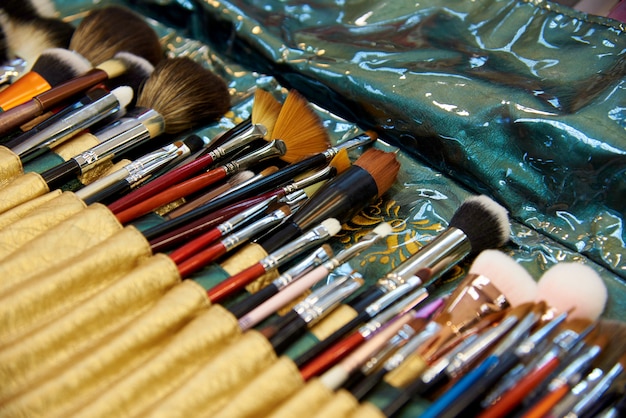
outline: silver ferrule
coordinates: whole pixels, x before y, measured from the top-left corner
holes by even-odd
[[[10,61],[4,65],[0,66],[0,85],[8,84],[12,84],[14,82],[26,72],[27,63],[24,59],[20,58],[15,58]]]
[[[70,138],[77,132],[84,129],[105,118],[117,112],[120,108],[120,104],[115,95],[104,90],[99,89],[88,93],[95,97],[90,97],[91,102],[80,107],[51,124],[42,129],[31,137],[12,148],[12,151],[19,155],[38,147],[51,147],[59,144]]]
[[[287,194],[300,190],[322,181],[330,179],[333,175],[334,169],[330,167],[326,167],[321,169],[306,177],[296,181],[288,185],[284,186],[283,191]]]
[[[299,190],[292,193],[286,195],[280,200],[289,206],[292,212],[296,212],[309,198],[304,190]]]
[[[213,149],[209,153],[214,161],[220,159],[236,150],[245,146],[255,140],[263,138],[267,135],[267,128],[260,124],[252,124],[244,131],[224,144]]]
[[[533,354],[538,346],[546,340],[550,333],[552,333],[567,317],[567,312],[563,312],[536,331],[522,342],[515,351],[515,353],[518,357],[525,358]]]
[[[503,320],[496,326],[491,328],[484,332],[477,338],[475,342],[464,350],[458,353],[452,361],[446,370],[447,374],[453,377],[457,376],[470,364],[486,351],[494,343],[514,326],[518,319],[514,316],[509,316]]]
[[[428,383],[438,376],[438,375],[446,370],[456,356],[464,350],[473,343],[476,339],[478,335],[471,335],[461,341],[457,346],[434,363],[427,369],[422,373],[421,378],[422,382]]]
[[[384,367],[386,370],[391,371],[400,365],[407,357],[413,353],[427,341],[431,339],[441,328],[440,324],[430,321],[422,331],[415,336],[402,347],[401,347],[385,362]]]
[[[582,378],[583,374],[602,351],[601,347],[595,345],[589,347],[580,355],[570,362],[568,366],[557,376],[552,380],[548,386],[548,391],[552,391],[566,384],[570,386],[577,383]]]
[[[332,255],[332,250],[326,243],[311,253],[298,263],[283,273],[271,283],[279,290],[283,289],[288,285],[324,262]]]
[[[102,142],[74,158],[79,164],[83,173],[92,168],[100,160],[112,158],[114,155],[132,147],[144,140],[151,138],[159,129],[154,127],[161,125],[164,130],[164,121],[163,116],[151,109],[144,109],[139,113],[135,113],[134,118],[124,118],[131,121],[127,126],[127,120],[122,123],[130,128]]]
[[[325,264],[326,268],[331,271],[359,254],[373,245],[382,238],[382,236],[372,231],[371,231],[360,238],[358,241],[348,248],[343,250]]]
[[[622,364],[618,361],[598,382],[589,392],[582,397],[579,402],[574,405],[571,412],[576,416],[580,416],[585,411],[594,403],[611,387],[614,382],[624,370]]]
[[[372,370],[384,361],[390,353],[398,348],[407,344],[411,339],[417,335],[417,331],[408,324],[404,324],[398,331],[389,341],[386,345],[370,358],[361,368],[361,372],[366,375],[370,374]]]
[[[338,145],[334,147],[336,149],[336,153],[343,149],[349,150],[372,143],[375,139],[370,136],[366,134],[361,134],[349,139]]]
[[[284,155],[287,149],[283,141],[279,140],[273,140],[260,148],[236,160],[230,161],[223,166],[228,175],[244,170],[257,163],[266,159]]]
[[[507,334],[504,338],[493,350],[492,354],[498,357],[511,349],[515,346],[522,340],[527,337],[531,329],[541,319],[541,315],[531,311],[511,330]]]
[[[238,231],[229,235],[221,241],[222,245],[228,250],[231,250],[252,237],[259,234],[259,232],[263,231],[273,226],[277,225],[287,216],[283,210],[276,210],[269,215],[260,219],[246,227],[245,227]]]
[[[233,216],[226,221],[216,227],[220,232],[222,236],[224,236],[243,224],[256,218],[269,208],[269,206],[278,200],[278,196],[272,196],[265,200],[260,202],[241,212]]]
[[[419,277],[413,276],[394,289],[389,291],[365,308],[365,311],[372,317],[378,314],[391,305],[402,298],[410,292],[411,292],[422,283]],[[419,293],[420,301],[429,295],[425,289],[420,289]]]
[[[390,291],[401,285],[408,278],[414,276],[419,276],[423,282],[429,281],[437,277],[444,272],[451,266],[462,260],[465,256],[471,252],[471,245],[465,234],[459,229],[450,227],[437,236],[434,240],[422,247],[418,252],[395,269],[382,278],[378,280],[377,285],[384,291]]]
[[[266,271],[276,268],[296,256],[316,245],[318,245],[330,238],[330,234],[327,228],[322,224],[320,224],[289,243],[280,248],[260,261]]]
[[[362,278],[357,274],[341,277],[315,291],[302,302],[296,305],[294,309],[298,314],[307,324],[312,325],[324,316],[328,312],[335,308],[339,303],[352,294],[363,284]]]

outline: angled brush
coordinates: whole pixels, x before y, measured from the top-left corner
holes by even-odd
[[[175,133],[196,127],[220,117],[228,110],[229,104],[227,86],[221,78],[190,59],[185,57],[164,60],[159,63],[144,85],[140,93],[136,108],[118,123],[107,131],[109,138],[82,154],[41,174],[51,188],[59,187],[73,177],[89,170],[102,161],[110,160],[121,153],[137,146],[147,140],[163,133]]]

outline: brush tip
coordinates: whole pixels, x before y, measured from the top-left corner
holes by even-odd
[[[549,306],[559,312],[572,311],[568,318],[581,318],[595,320],[601,315],[604,310],[608,296],[606,287],[600,276],[590,267],[584,264],[572,262],[561,262],[548,269],[538,281],[538,290],[537,299],[546,301]]]
[[[357,166],[369,172],[376,184],[378,192],[378,197],[382,196],[392,186],[396,179],[400,168],[400,164],[397,160],[396,154],[392,152],[387,152],[373,148],[369,148],[354,162],[354,166]]]
[[[472,253],[476,254],[484,250],[500,247],[508,241],[510,234],[510,226],[507,210],[489,197],[482,195],[467,198],[457,210],[451,219],[449,226],[462,230],[465,234],[470,242]]]
[[[490,279],[499,290],[505,295],[511,306],[517,306],[535,300],[537,295],[537,283],[524,267],[519,264],[516,260],[501,251],[495,250],[484,250],[476,258],[469,269],[469,273],[482,275]]]
[[[339,221],[337,219],[333,218],[329,218],[321,222],[321,224],[328,232],[330,236],[333,236],[337,234],[341,229],[341,225]]]
[[[373,229],[373,232],[381,237],[385,237],[391,234],[393,230],[392,226],[388,223],[386,222],[382,222]]]
[[[121,108],[126,108],[130,103],[133,99],[134,95],[134,92],[132,88],[128,86],[121,86],[111,90],[111,94],[113,94],[116,98],[119,103]]]
[[[32,70],[40,75],[53,87],[72,78],[79,76],[91,69],[91,64],[80,54],[64,48],[49,48],[42,52],[38,59],[33,64]]]

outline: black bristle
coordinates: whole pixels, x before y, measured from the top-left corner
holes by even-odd
[[[128,86],[132,88],[134,93],[133,99],[129,105],[128,108],[134,107],[136,103],[139,92],[144,83],[154,70],[154,66],[149,62],[143,58],[129,53],[124,52],[116,54],[115,58],[124,61],[126,69],[123,73],[118,76],[111,79],[107,79],[104,83],[107,88],[111,90],[119,86]]]
[[[33,65],[32,70],[40,75],[53,87],[63,82],[75,77],[83,74],[90,69],[90,64],[79,55],[66,49],[60,48],[51,48],[42,53]]]
[[[55,18],[37,18],[34,23],[40,31],[45,32],[50,43],[50,44],[60,48],[67,48],[69,44],[75,29],[71,24]]]
[[[470,242],[473,255],[487,249],[501,247],[509,239],[510,229],[509,222],[506,209],[501,206],[487,196],[474,196],[465,200],[455,213],[450,221],[450,226],[462,230],[465,234]]]
[[[3,29],[1,23],[0,25],[0,64],[2,64],[8,61],[9,59],[8,53],[8,49],[6,35]]]
[[[4,11],[7,15],[14,19],[17,19],[23,21],[28,21],[33,20],[39,17],[38,13],[34,6],[29,1],[19,0],[3,0],[0,6],[0,10]]]
[[[194,153],[198,151],[204,147],[204,141],[197,135],[190,135],[183,140],[184,144],[190,149],[190,153]]]

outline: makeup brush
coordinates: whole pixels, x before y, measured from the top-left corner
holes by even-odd
[[[143,232],[147,239],[152,241],[168,233],[191,223],[208,214],[231,204],[256,195],[273,192],[282,193],[280,190],[282,186],[291,182],[297,176],[315,169],[326,166],[342,149],[348,150],[360,146],[368,144],[377,137],[371,131],[357,136],[339,145],[295,163],[291,164],[268,176],[254,183],[215,199],[208,203],[179,217],[165,222]]]
[[[424,297],[437,287],[436,279],[471,253],[477,254],[484,250],[501,246],[509,239],[510,227],[506,210],[487,196],[468,197],[454,213],[447,228],[408,259],[376,282],[376,285],[358,295],[349,305],[355,313],[354,317],[335,332],[298,357],[295,361],[300,368],[361,325],[373,318],[388,307],[425,283],[430,283],[429,288],[423,289]]]
[[[43,178],[51,188],[60,187],[73,177],[89,170],[102,161],[109,160],[149,139],[164,133],[176,133],[199,126],[223,115],[228,109],[228,90],[223,80],[191,59],[182,57],[164,60],[157,65],[140,92],[136,108],[111,129],[115,134],[98,145],[58,166],[41,174]]]
[[[110,204],[109,208],[112,212],[117,213],[134,205],[173,185],[185,180],[203,170],[214,162],[251,142],[256,139],[269,138],[273,129],[282,105],[269,93],[261,89],[256,89],[251,114],[251,124],[243,123],[244,130],[240,125],[230,130],[240,132],[222,145],[210,150],[193,161],[168,172],[140,188]]]
[[[276,269],[282,265],[308,249],[324,242],[338,233],[341,228],[341,224],[335,218],[330,218],[323,221],[288,244],[283,246],[271,253],[266,257],[249,267],[225,280],[208,290],[209,299],[213,302],[220,302],[227,297],[232,295],[253,281],[267,272]]]
[[[10,16],[22,20],[31,20],[40,17],[53,17],[57,14],[53,3],[49,0],[6,0],[0,5],[0,9]]]

